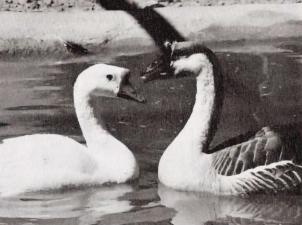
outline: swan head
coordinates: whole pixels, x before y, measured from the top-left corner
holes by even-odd
[[[82,72],[77,79],[75,86],[75,91],[78,90],[85,93],[98,96],[109,97],[114,98],[119,97],[128,99],[133,100],[139,102],[143,102],[146,100],[136,92],[129,80],[130,76],[130,70],[128,69],[116,66],[104,64],[98,64],[91,66]]]
[[[188,41],[184,42],[166,42],[165,45],[166,50],[164,54],[163,54],[149,65],[147,67],[146,71],[141,74],[141,78],[146,82],[157,79],[167,79],[175,77],[188,76],[197,76],[201,71],[204,67],[213,66],[214,72],[219,73],[220,69],[217,57],[211,50],[203,45]]]

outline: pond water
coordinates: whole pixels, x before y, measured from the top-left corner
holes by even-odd
[[[127,184],[77,190],[64,190],[48,193],[27,193],[9,198],[0,198],[0,225],[9,224],[107,224],[216,224],[302,224],[302,196],[255,196],[246,198],[234,197],[219,197],[207,194],[177,192],[158,184],[157,177],[157,165],[163,151],[184,125],[194,105],[195,86],[194,79],[190,77],[180,79],[156,81],[145,84],[139,79],[140,72],[155,58],[155,52],[128,55],[121,52],[115,57],[110,54],[78,59],[55,62],[24,60],[0,62],[0,139],[34,133],[57,133],[69,136],[84,144],[74,110],[72,95],[72,86],[78,74],[90,65],[100,61],[129,68],[132,72],[131,80],[137,88],[147,99],[147,104],[141,104],[121,99],[94,98],[92,102],[97,118],[102,117],[112,134],[126,144],[134,153],[140,164],[141,175],[138,181],[133,184]],[[225,100],[219,129],[212,144],[214,146],[232,137],[250,130],[256,130],[263,124],[300,123],[302,119],[302,46],[298,40],[284,40],[280,42],[255,43],[251,44],[243,43],[228,45],[213,45],[222,64],[225,78]]]

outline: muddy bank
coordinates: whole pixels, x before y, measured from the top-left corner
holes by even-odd
[[[68,0],[64,1],[60,0],[4,0],[0,2],[0,11],[15,11],[19,12],[34,11],[59,11],[59,12],[72,10],[73,9],[78,9],[86,11],[90,11],[102,9],[96,4],[96,0]],[[159,7],[167,7],[174,6],[178,7],[195,5],[196,6],[219,6],[239,4],[267,4],[265,3],[274,4],[302,3],[302,0],[137,0],[133,1],[131,2],[135,2],[143,7],[152,5],[156,5]]]
[[[120,11],[97,11],[93,12],[75,11],[62,13],[56,12],[30,13],[4,12],[0,14],[0,21],[10,21],[10,23],[2,23],[0,26],[0,55],[2,59],[8,56],[37,56],[56,57],[63,58],[71,55],[64,46],[64,41],[71,41],[81,45],[88,49],[90,53],[95,54],[102,53],[116,49],[124,49],[126,53],[145,51],[146,48],[154,47],[152,40],[133,18],[124,12]],[[157,9],[159,13],[169,20],[185,37],[189,39],[207,43],[226,43],[239,42],[272,41],[278,39],[296,38],[299,40],[302,35],[302,4],[274,5],[266,5],[251,5],[245,6],[239,5],[219,7],[197,7],[165,8]]]

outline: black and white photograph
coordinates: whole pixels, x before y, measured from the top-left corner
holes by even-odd
[[[0,0],[0,225],[297,225],[302,224],[302,0]]]

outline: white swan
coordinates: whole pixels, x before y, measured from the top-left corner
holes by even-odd
[[[209,49],[203,46],[187,42],[185,43],[175,43],[166,45],[171,49],[171,55],[167,56],[171,63],[164,68],[169,70],[170,74],[177,76],[181,74],[196,76],[196,82],[197,90],[195,102],[191,115],[185,126],[164,152],[159,162],[158,173],[159,180],[165,185],[176,189],[190,191],[202,191],[227,195],[232,194],[236,195],[262,191],[269,192],[288,190],[294,190],[301,182],[302,169],[301,165],[301,140],[299,135],[291,130],[292,134],[283,131],[283,135],[268,127],[264,128],[249,139],[237,140],[237,144],[231,145],[216,153],[206,154],[209,150],[209,145],[215,133],[223,101],[223,81],[218,60],[214,53]],[[148,70],[144,78],[150,81],[155,74],[164,71],[159,71],[163,66],[156,62]],[[162,73],[163,77],[167,73]]]
[[[119,96],[136,100],[142,102],[143,98],[137,95],[128,80],[129,76],[129,70],[124,68],[103,64],[97,64],[83,71],[78,77],[74,85],[74,103],[77,117],[85,139],[86,139],[87,146],[81,144],[65,136],[53,134],[37,134],[5,139],[0,145],[0,196],[12,195],[20,193],[40,190],[61,188],[65,186],[94,185],[99,185],[108,182],[123,183],[138,176],[138,166],[134,156],[130,150],[122,143],[111,135],[106,129],[105,125],[99,121],[94,117],[93,110],[89,104],[90,96],[95,95],[109,97],[115,97]]]

